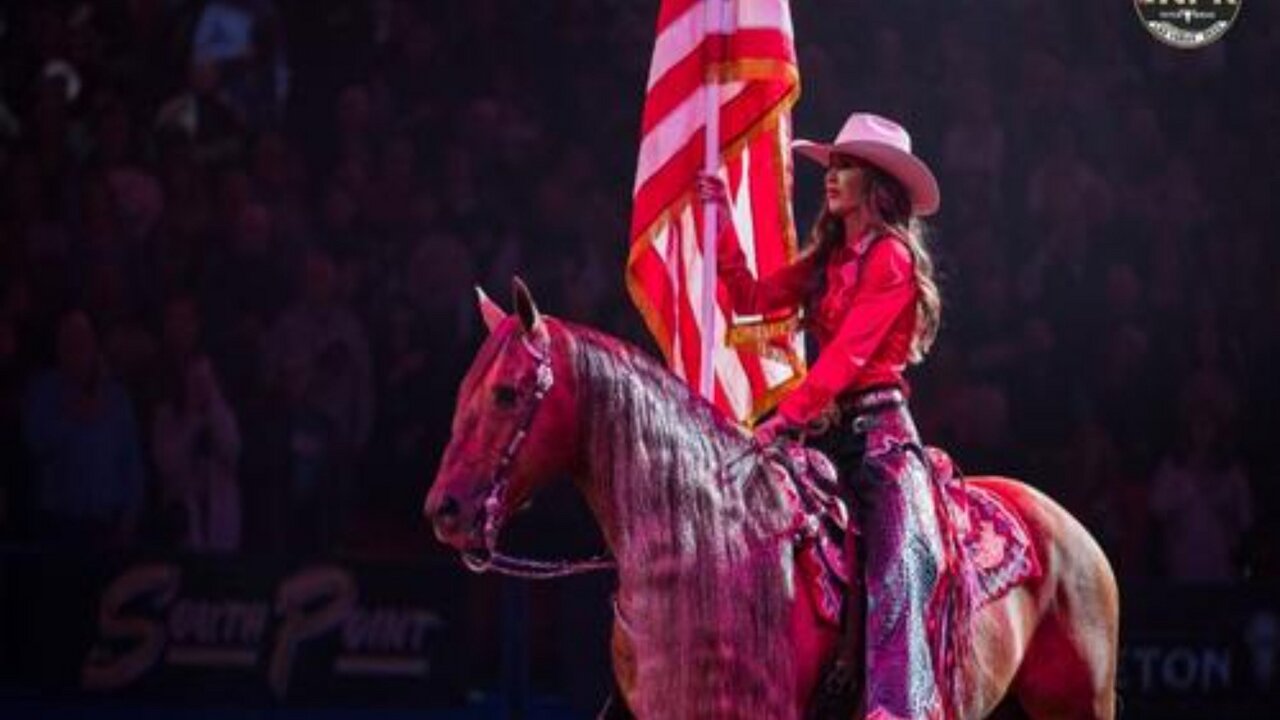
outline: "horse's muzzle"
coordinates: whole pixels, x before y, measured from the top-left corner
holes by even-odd
[[[457,547],[459,531],[462,527],[462,507],[458,500],[451,495],[430,493],[427,497],[423,507],[423,515],[432,525],[437,540]]]
[[[424,518],[431,523],[434,534],[438,541],[457,550],[469,550],[485,547],[481,531],[484,515],[477,503],[465,502],[457,496],[441,489],[428,493],[423,509]]]
[[[428,505],[427,511],[428,517],[436,524],[454,524],[460,514],[460,507],[458,501],[451,496],[445,495],[438,505],[433,511]]]

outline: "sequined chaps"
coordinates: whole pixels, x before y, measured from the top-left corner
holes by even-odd
[[[863,698],[867,718],[941,718],[942,706],[927,623],[927,609],[938,582],[943,547],[935,509],[932,482],[918,433],[905,403],[896,402],[859,414],[849,413],[813,442],[835,461],[854,506],[861,531],[860,539],[866,597],[864,637],[865,641]]]

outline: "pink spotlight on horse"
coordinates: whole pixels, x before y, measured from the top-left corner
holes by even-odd
[[[503,523],[546,482],[569,475],[583,494],[617,563],[618,586],[612,647],[614,672],[628,708],[640,719],[801,718],[835,647],[836,629],[826,621],[812,584],[801,581],[797,553],[806,536],[796,528],[796,495],[777,475],[751,438],[647,354],[601,333],[540,315],[526,287],[515,281],[515,316],[508,317],[482,297],[482,311],[491,331],[460,387],[450,442],[424,508],[440,540],[459,550],[472,569],[504,569],[496,545]],[[985,717],[1014,703],[1031,718],[1113,718],[1119,617],[1117,590],[1107,559],[1083,527],[1047,497],[1014,480],[970,477],[966,482],[997,497],[1016,512],[1027,529],[1042,572],[981,607],[973,618],[970,662],[959,668],[963,718]],[[574,569],[556,567],[535,574],[553,575]]]

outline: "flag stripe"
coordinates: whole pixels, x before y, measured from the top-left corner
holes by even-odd
[[[641,143],[637,179],[650,177],[655,169],[659,168],[675,154],[691,146],[702,151],[702,133],[705,129],[700,122],[706,111],[706,89],[700,86],[681,102],[668,109],[660,121],[647,131]],[[742,84],[732,84],[721,89],[721,105],[731,105],[739,97],[744,87]]]
[[[690,12],[695,10],[700,16],[703,12],[703,0],[669,0],[661,4],[657,25],[657,31],[659,36],[675,22]]]
[[[665,263],[654,247],[646,245],[633,255],[629,265],[628,283],[630,294],[639,307],[664,355],[670,358],[673,352],[670,339],[675,317],[673,303],[676,296],[675,289],[670,281]]]
[[[703,168],[708,88],[714,87],[719,114],[720,171],[729,189],[732,221],[717,238],[741,248],[754,272],[764,275],[790,261],[796,249],[789,204],[790,175],[789,110],[800,90],[787,0],[729,0],[723,32],[709,36],[706,31],[707,0],[664,0],[660,8],[641,127],[627,272],[628,289],[673,370],[688,380],[699,377],[703,361],[712,363],[715,380],[713,402],[738,420],[750,420],[783,382],[792,381],[799,362],[783,362],[748,350],[724,347],[723,339],[734,316],[724,286],[715,287],[716,311],[709,320],[699,314],[702,263],[715,260],[704,255],[702,208],[696,201],[694,181]],[[702,358],[702,337],[709,332],[717,348],[712,358]],[[799,349],[796,337],[781,341],[790,348]]]
[[[651,77],[655,76],[671,63],[671,57],[679,57],[690,52],[689,46],[707,34],[705,25],[706,5],[698,0],[677,0],[662,4],[659,16],[655,46],[651,66]],[[726,19],[728,27],[720,29],[725,34],[732,35],[740,32],[762,29],[777,32],[785,26],[788,30],[784,35],[789,38],[789,14],[777,0],[773,2],[753,3],[738,3]],[[789,61],[794,55],[787,53],[786,57]]]
[[[747,177],[751,189],[745,194],[751,197],[767,197],[773,194],[784,193],[789,196],[790,188],[780,187],[779,180],[784,168],[780,167],[777,148],[768,135],[762,135],[753,142],[749,154],[750,160],[755,166],[755,171]],[[792,231],[791,215],[775,203],[756,203],[751,206],[753,226],[760,228],[762,233],[775,231],[781,235]],[[756,267],[773,269],[782,267],[791,260],[787,245],[794,245],[794,238],[790,238],[788,244],[766,243],[754,244]]]
[[[702,168],[705,127],[699,126],[692,129],[683,129],[677,124],[671,132],[685,138],[682,144],[669,137],[658,141],[642,140],[633,211],[632,237],[643,234],[660,215],[692,190],[692,179]],[[751,121],[771,106],[757,94],[739,92],[726,102],[721,111],[722,146],[744,135],[750,129]],[[687,102],[686,111],[680,114],[681,121],[685,121],[704,112],[700,107],[704,102]]]
[[[707,66],[705,56],[710,44],[725,36],[713,36],[692,47],[660,75],[651,78],[643,116],[642,133],[646,133],[676,104],[693,92],[703,87],[709,73],[716,70]],[[768,71],[762,64],[771,61],[785,66],[789,64],[787,44],[775,32],[761,31],[743,31],[740,36],[733,36],[727,43],[727,61],[752,59],[752,64],[740,63],[739,72],[745,76],[720,79],[745,80],[752,79],[770,82],[772,78],[751,77]],[[785,87],[788,83],[776,83]]]

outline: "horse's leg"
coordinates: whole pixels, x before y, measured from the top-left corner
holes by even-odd
[[[635,717],[631,710],[636,674],[636,662],[634,648],[630,638],[621,622],[615,617],[611,639],[611,653],[613,677],[613,693],[605,709],[600,714],[597,720],[622,720]]]
[[[1115,682],[1112,643],[1103,636],[1100,628],[1080,628],[1068,609],[1056,609],[1044,618],[1028,649],[1028,661],[1015,681],[1015,691],[1021,704],[1035,720],[1054,718],[1092,720],[1112,720],[1115,716]]]
[[[1017,507],[1036,540],[1043,566],[1043,576],[1027,588],[1039,611],[1039,622],[1024,629],[1031,632],[1023,659],[1012,688],[1020,705],[1032,719],[1113,719],[1115,714],[1115,684],[1118,643],[1118,591],[1106,556],[1081,524],[1046,496],[1026,486],[1009,481],[984,479],[981,484],[1000,493]]]
[[[1026,643],[1037,623],[1040,603],[1034,586],[1022,586],[1013,589],[998,600],[981,608],[974,617],[968,652],[963,708],[958,716],[965,718],[997,718],[1008,720],[1026,717],[1009,695],[1024,657]]]
[[[1115,716],[1116,690],[1115,686],[1118,639],[1118,599],[1114,584],[1101,581],[1111,575],[1107,565],[1089,567],[1098,557],[1078,546],[1075,555],[1054,570],[1059,579],[1053,598],[1027,648],[1027,658],[1013,686],[1020,702],[1032,718],[1076,718],[1092,720],[1112,720]]]

